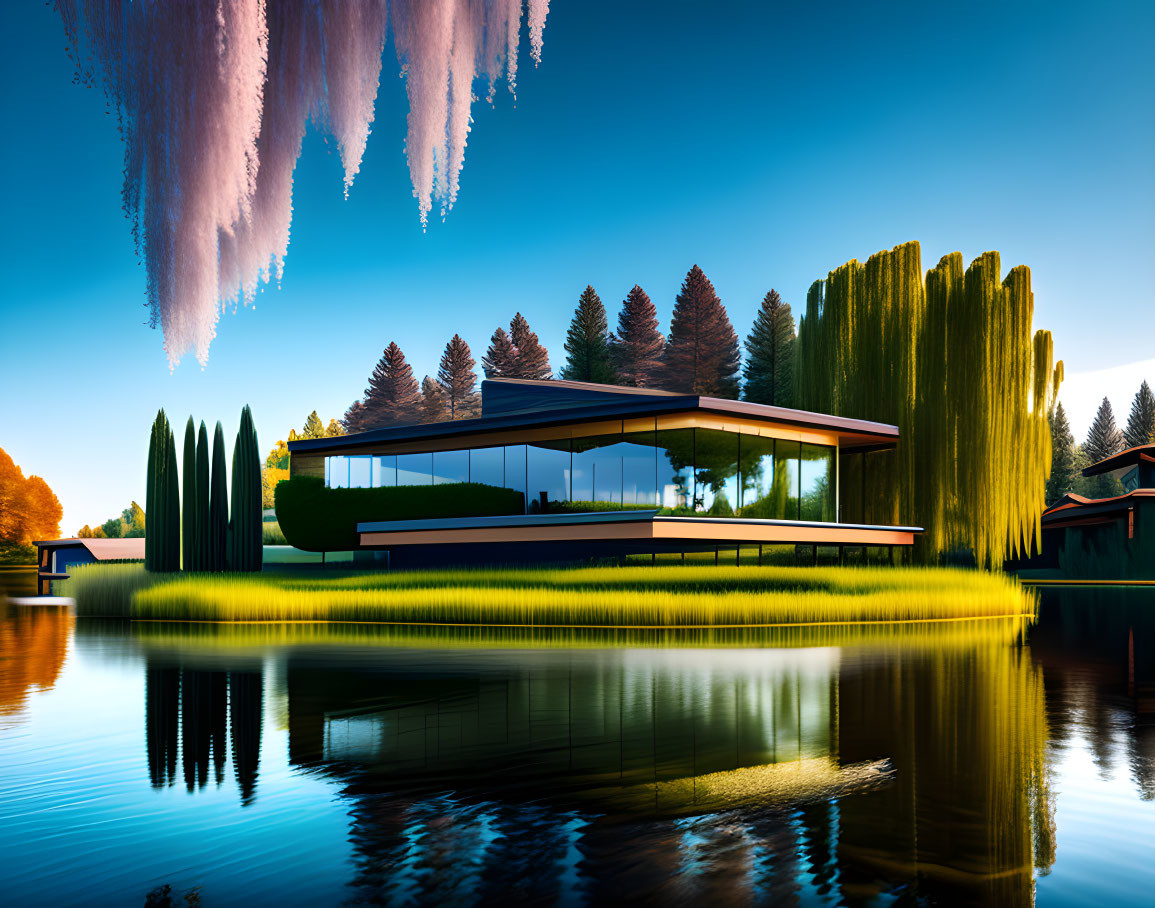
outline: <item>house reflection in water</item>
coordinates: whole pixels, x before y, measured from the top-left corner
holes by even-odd
[[[513,893],[512,898],[553,899],[575,886],[600,899],[655,898],[767,901],[816,895],[840,902],[866,902],[901,887],[923,899],[1025,905],[1033,900],[1033,868],[1053,861],[1053,824],[1044,768],[1046,733],[1041,672],[1024,650],[994,639],[987,644],[906,649],[879,657],[852,649],[684,651],[649,650],[438,654],[440,661],[369,652],[336,666],[293,654],[287,664],[290,760],[343,780],[352,808],[360,887],[365,897],[453,901]]]
[[[217,786],[223,783],[227,758],[227,740],[231,738],[234,771],[242,802],[247,805],[255,800],[261,736],[263,683],[259,666],[249,672],[189,669],[151,660],[146,668],[146,746],[150,777],[153,787],[174,785],[179,754],[185,785],[190,792],[207,786],[210,774]]]

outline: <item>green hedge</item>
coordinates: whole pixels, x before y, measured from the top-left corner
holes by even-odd
[[[281,530],[290,545],[309,551],[340,551],[358,548],[360,542],[355,528],[359,522],[435,518],[493,516],[525,513],[523,492],[477,483],[455,483],[432,486],[406,486],[377,488],[335,489],[327,488],[322,480],[315,477],[297,477],[279,482],[275,488],[275,510]]]

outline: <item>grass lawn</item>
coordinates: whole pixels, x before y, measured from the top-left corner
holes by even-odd
[[[949,568],[660,566],[492,569],[357,573],[320,572],[237,574],[147,574],[140,565],[96,565],[77,570],[61,592],[76,598],[78,615],[185,621],[277,622],[307,621],[551,628],[718,628],[904,621],[935,621],[1034,615],[1036,598],[1007,575]]]

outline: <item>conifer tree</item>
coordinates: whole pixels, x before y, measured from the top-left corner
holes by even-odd
[[[538,336],[530,327],[527,320],[518,311],[510,322],[510,338],[516,351],[513,377],[540,380],[548,380],[552,378],[552,371],[549,361],[547,349],[540,343]]]
[[[1109,399],[1105,396],[1100,405],[1083,446],[1086,453],[1092,464],[1111,456],[1123,450],[1124,442],[1122,434],[1117,427]]]
[[[568,380],[612,384],[617,382],[617,376],[610,354],[608,323],[604,306],[592,285],[588,285],[581,295],[569,327],[564,347],[567,353],[567,361],[560,374],[562,379]]]
[[[400,347],[392,341],[384,352],[369,379],[369,385],[359,408],[353,413],[353,407],[346,415],[346,428],[350,431],[365,431],[391,425],[417,422],[419,415],[421,398],[418,385]],[[350,418],[355,425],[350,425]]]
[[[445,400],[450,420],[462,419],[473,415],[477,411],[475,362],[468,344],[456,333],[447,344],[441,358],[438,373],[437,380]]]
[[[217,420],[214,432],[211,468],[209,514],[209,544],[206,570],[219,572],[226,570],[226,562],[229,510],[229,504],[227,494],[227,470],[223,429],[221,422]]]
[[[421,386],[420,419],[421,423],[433,423],[443,420],[446,410],[446,403],[440,386],[428,375],[423,378]]]
[[[1060,402],[1050,416],[1050,426],[1052,445],[1051,472],[1046,484],[1045,502],[1048,507],[1060,499],[1063,495],[1077,490],[1080,485],[1081,473],[1075,444],[1063,406]]]
[[[512,341],[504,328],[498,327],[492,336],[488,350],[482,359],[482,367],[487,378],[504,377],[515,377],[517,353]]]
[[[747,355],[743,370],[745,381],[743,399],[753,402],[786,407],[793,407],[793,366],[795,338],[795,324],[790,305],[783,302],[776,290],[772,289],[764,297],[752,329],[745,343]]]
[[[183,494],[181,528],[182,568],[187,571],[193,570],[193,555],[196,538],[196,438],[194,422],[191,415],[187,421],[184,439],[182,473]]]
[[[1144,379],[1133,400],[1127,424],[1123,432],[1126,447],[1134,447],[1155,443],[1155,397],[1147,381]]]
[[[325,431],[324,426],[319,417],[315,409],[309,414],[304,425],[302,432],[299,437],[305,439],[313,439],[325,437]]]
[[[1088,465],[1092,465],[1123,450],[1125,443],[1122,433],[1118,430],[1109,399],[1104,396],[1082,448],[1087,459]],[[1086,489],[1088,495],[1093,498],[1106,498],[1121,494],[1123,490],[1121,482],[1109,474],[1099,474],[1088,477]]]
[[[658,317],[652,301],[641,287],[635,284],[624,300],[619,315],[617,332],[610,335],[610,346],[614,364],[621,384],[637,387],[654,387],[659,383],[662,357],[666,340],[658,329]]]
[[[364,430],[364,402],[359,400],[353,402],[344,415],[341,422],[343,428],[346,433],[356,433]],[[297,438],[295,430],[290,430],[288,441],[293,441]]]
[[[260,571],[262,567],[262,548],[261,479],[259,447],[250,409],[247,405],[243,408],[233,451],[232,468],[232,489],[228,541],[228,566],[230,570],[243,572]]]
[[[211,526],[210,519],[210,452],[206,425],[202,419],[198,432],[196,452],[196,495],[195,518],[195,535],[193,551],[193,571],[209,571],[209,559]]]
[[[325,430],[325,437],[336,437],[346,434],[340,423],[334,418],[332,418]]]
[[[663,360],[664,377],[663,384],[669,390],[715,397],[736,399],[738,394],[739,343],[726,311],[713,286],[699,266],[694,265],[687,275],[677,296]]]

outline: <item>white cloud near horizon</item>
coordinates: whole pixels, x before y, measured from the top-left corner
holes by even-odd
[[[1087,372],[1067,374],[1059,392],[1059,399],[1063,406],[1069,421],[1072,433],[1077,443],[1083,441],[1104,396],[1110,400],[1118,427],[1122,430],[1125,426],[1134,396],[1144,379],[1155,388],[1155,358],[1135,362]]]

